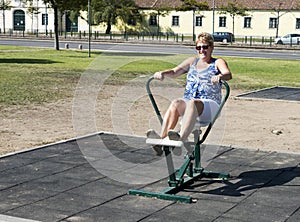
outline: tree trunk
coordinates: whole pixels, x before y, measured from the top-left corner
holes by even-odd
[[[4,8],[2,14],[3,12],[3,32],[5,35],[5,11]]]
[[[54,9],[54,21],[55,37],[55,46],[54,46],[56,50],[59,50],[59,40],[58,25],[58,8],[56,6],[52,9]]]
[[[111,30],[111,23],[109,22],[107,22],[107,25],[106,32],[104,33],[109,34],[110,34]]]

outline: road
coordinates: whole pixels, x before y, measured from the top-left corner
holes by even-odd
[[[186,46],[174,44],[173,45],[159,44],[145,44],[123,43],[91,42],[91,50],[111,51],[120,52],[152,53],[173,54],[192,54],[196,52],[192,46]],[[231,49],[223,47],[215,47],[214,54],[217,56],[227,56],[245,58],[256,58],[279,59],[296,60],[300,60],[300,50],[272,50],[264,49],[266,50],[252,48],[250,49]],[[40,47],[53,48],[54,44],[53,40],[40,40],[0,39],[0,45],[26,46],[35,47]],[[65,48],[65,44],[69,44],[69,49],[74,49],[81,45],[83,49],[88,49],[88,43],[81,41],[76,42],[74,41],[60,41],[60,48]]]

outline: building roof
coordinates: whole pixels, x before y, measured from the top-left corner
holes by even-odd
[[[236,2],[240,5],[249,9],[250,10],[300,10],[300,0],[246,0],[214,0],[216,9],[220,8],[225,5],[226,5],[230,2]],[[183,3],[182,2],[181,0],[135,0],[135,1],[139,7],[144,8],[149,8],[149,9],[157,7],[168,6],[174,7],[179,6]],[[213,8],[213,0],[196,0],[199,2],[207,2],[210,8]]]

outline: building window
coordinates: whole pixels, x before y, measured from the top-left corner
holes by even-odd
[[[179,16],[172,16],[172,26],[179,26]]]
[[[42,14],[42,25],[48,25],[48,14]]]
[[[150,15],[149,21],[149,25],[152,26],[157,26],[157,16],[155,15]]]
[[[219,17],[219,27],[226,27],[226,17]]]
[[[300,29],[300,18],[296,18],[296,29]]]
[[[269,28],[277,28],[277,27],[278,21],[277,23],[277,18],[270,18],[269,23]]]
[[[244,28],[251,28],[251,17],[244,17]]]
[[[201,27],[202,25],[202,20],[203,16],[196,16],[195,21],[195,26]]]

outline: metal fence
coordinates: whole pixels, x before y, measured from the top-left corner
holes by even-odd
[[[96,31],[90,33],[90,39],[93,41],[134,42],[161,43],[193,44],[194,44],[193,37],[192,35],[181,34],[175,33],[126,33],[128,32],[120,33],[113,33],[107,34]],[[296,43],[292,43],[284,45],[278,45],[274,43],[275,37],[271,36],[236,36],[234,42],[216,42],[216,45],[233,46],[261,47],[284,48],[291,48],[300,49],[300,40]],[[36,30],[32,32],[7,30],[6,30],[5,34],[0,28],[0,37],[11,38],[29,38],[50,39],[54,38],[54,32],[50,30],[46,32],[39,32]],[[81,31],[77,32],[59,32],[60,39],[73,40],[87,40],[89,37],[89,33],[85,31]]]

